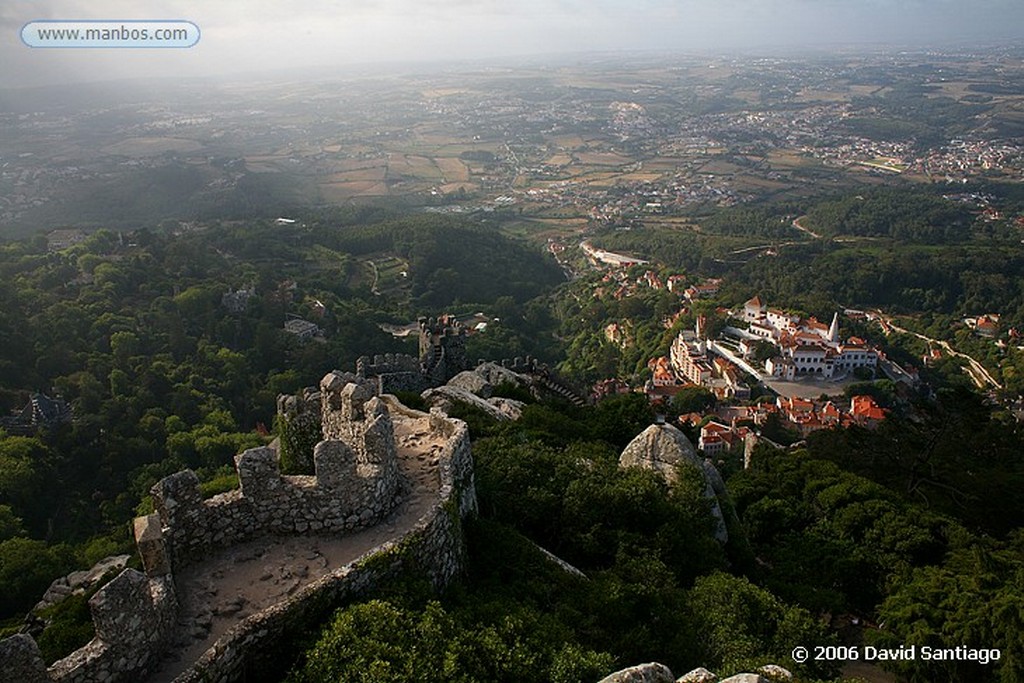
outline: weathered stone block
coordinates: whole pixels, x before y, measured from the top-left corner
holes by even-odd
[[[49,683],[50,679],[37,644],[33,638],[26,634],[17,634],[0,641],[0,683]]]
[[[164,526],[174,526],[177,520],[199,509],[202,504],[202,497],[197,476],[190,470],[185,470],[164,478],[151,488],[151,493],[154,498],[154,503]]]
[[[163,533],[161,520],[158,514],[154,513],[149,515],[135,518],[134,523],[134,535],[140,556],[147,575],[152,576],[161,576],[171,573],[171,566]]]
[[[277,492],[281,489],[281,476],[276,454],[272,449],[265,447],[260,447],[247,450],[240,454],[235,456],[235,464],[239,479],[242,495],[252,500],[264,498]]]
[[[145,640],[150,634],[139,628],[140,624],[133,624],[133,620],[142,621],[144,617],[154,618],[152,600],[149,589],[149,579],[142,573],[132,569],[126,569],[92,596],[89,601],[97,637],[109,645],[115,644],[125,646]]]
[[[474,371],[463,371],[454,376],[447,384],[454,387],[468,391],[482,398],[486,399],[491,397],[493,390],[492,385],[480,374]]]
[[[352,480],[356,475],[356,455],[346,443],[340,440],[325,440],[318,443],[314,450],[314,463],[317,485],[329,489],[340,489],[351,486]]]

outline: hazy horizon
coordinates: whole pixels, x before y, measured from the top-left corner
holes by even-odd
[[[667,51],[681,53],[776,51],[811,52],[852,45],[912,50],[1019,43],[1024,34],[1024,4],[1013,0],[985,0],[966,4],[945,0],[864,0],[855,3],[831,0],[691,0],[687,1],[645,0],[637,2],[562,0],[525,0],[514,5],[493,0],[369,0],[359,3],[320,1],[295,7],[265,0],[244,3],[235,0],[204,6],[194,0],[160,0],[140,9],[139,3],[122,0],[54,0],[44,3],[16,0],[0,6],[0,21],[6,38],[0,44],[0,85],[9,87],[140,78],[229,76],[300,69],[361,68],[376,64],[478,60],[613,51]],[[189,49],[32,49],[21,43],[20,30],[28,22],[42,19],[177,19],[195,22],[203,32],[199,44]]]

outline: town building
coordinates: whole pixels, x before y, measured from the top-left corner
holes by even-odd
[[[735,419],[730,426],[711,420],[701,427],[700,435],[697,446],[709,457],[713,457],[729,451],[738,446],[742,446],[751,430],[744,426],[737,426]]]
[[[680,384],[672,369],[670,359],[663,356],[652,359],[648,363],[648,367],[652,372],[651,384],[656,387],[673,386]]]
[[[47,244],[47,251],[54,252],[63,250],[87,240],[87,234],[81,230],[75,229],[61,229],[52,231],[46,234]]]
[[[321,333],[319,326],[312,322],[298,317],[292,317],[284,322],[284,329],[289,333],[294,335],[302,340],[307,340],[320,335]]]
[[[632,336],[628,322],[621,324],[617,322],[609,323],[604,329],[604,335],[607,341],[623,349],[632,345]]]
[[[997,337],[1000,316],[996,314],[986,314],[977,318],[974,330],[977,335],[987,339],[991,339]]]
[[[231,314],[240,314],[245,312],[249,302],[256,294],[256,290],[254,284],[237,290],[230,289],[222,296],[221,303]]]
[[[863,395],[851,397],[850,414],[854,423],[867,428],[875,428],[882,421],[886,418],[887,411],[879,406],[871,396]]]
[[[717,295],[722,281],[720,278],[710,278],[701,283],[692,286],[686,289],[683,294],[689,300],[693,300],[711,298]]]
[[[664,289],[666,287],[658,275],[658,274],[651,270],[647,270],[642,277],[637,280],[637,285],[645,285],[653,289],[658,290]]]
[[[679,379],[701,386],[704,386],[710,382],[714,372],[710,361],[708,357],[706,340],[700,338],[701,330],[700,319],[698,319],[697,336],[685,331],[680,333],[673,342],[670,351],[670,364]]]
[[[676,337],[670,349],[669,364],[676,377],[682,381],[708,388],[720,399],[745,399],[750,397],[750,389],[743,381],[743,372],[728,359],[710,354],[708,341],[705,336],[706,320],[703,316],[698,316],[695,332],[684,330]]]
[[[838,314],[834,314],[831,323],[827,325],[813,317],[804,319],[797,315],[776,309],[769,309],[757,296],[744,303],[743,319],[749,323],[747,333],[773,343],[778,349],[778,353],[765,362],[765,370],[768,375],[779,379],[792,380],[806,376],[822,378],[842,377],[858,368],[877,368],[880,353],[864,340],[854,336],[842,341],[840,336]]]
[[[0,428],[11,435],[22,436],[29,436],[44,428],[52,428],[58,425],[70,422],[73,416],[71,406],[60,397],[52,398],[40,392],[36,392],[31,394],[27,403],[22,409],[7,416],[0,417]]]
[[[616,378],[609,378],[597,382],[591,389],[591,397],[592,401],[597,402],[610,396],[630,394],[632,390],[627,383]]]

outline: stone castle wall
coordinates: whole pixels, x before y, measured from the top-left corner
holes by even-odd
[[[466,354],[466,330],[452,316],[442,316],[438,318],[419,318],[419,351],[423,372],[431,386],[440,386],[460,372],[470,368]]]
[[[0,683],[91,683],[134,679],[125,675],[148,671],[159,659],[163,644],[170,635],[177,616],[177,602],[171,576],[152,578],[133,569],[126,569],[96,593],[89,601],[96,633],[91,642],[47,669],[34,639],[25,633],[0,641]]]
[[[251,449],[235,457],[241,488],[203,501],[194,472],[185,471],[164,479],[153,488],[157,513],[135,520],[136,539],[146,574],[128,568],[90,599],[97,636],[85,647],[46,669],[34,640],[23,634],[0,641],[0,683],[81,683],[146,680],[172,635],[178,612],[172,573],[212,550],[248,540],[262,534],[342,534],[377,523],[402,493],[391,415],[401,413],[422,418],[390,396],[377,397],[331,373],[320,385],[325,439],[316,446],[314,476],[281,476],[274,451],[268,448]],[[283,634],[315,624],[339,604],[365,595],[387,578],[409,568],[426,576],[439,588],[462,570],[465,553],[460,518],[477,510],[469,438],[465,424],[434,412],[430,417],[431,430],[444,437],[444,446],[438,461],[440,485],[437,499],[409,532],[365,553],[360,559],[304,587],[287,600],[242,621],[221,638],[179,681],[232,681],[259,675],[262,659]]]
[[[421,368],[420,360],[410,354],[400,354],[389,353],[385,354],[379,354],[372,357],[362,356],[356,360],[356,374],[362,377],[370,377],[392,373],[410,372],[419,373]]]
[[[259,673],[274,665],[265,658],[274,656],[274,644],[291,633],[327,619],[336,606],[364,598],[383,582],[409,569],[429,578],[437,589],[446,585],[464,568],[465,550],[461,526],[462,517],[476,512],[477,507],[468,429],[463,422],[432,412],[431,428],[445,436],[445,445],[439,460],[440,489],[437,499],[408,532],[369,551],[357,560],[306,586],[284,602],[245,619],[217,641],[191,668],[176,679],[176,683],[226,682],[242,680],[259,680]],[[392,413],[403,411],[412,416],[422,415],[406,408],[391,397],[385,396],[381,399]]]
[[[424,373],[420,359],[408,354],[388,354],[374,356],[372,360],[366,356],[360,357],[356,363],[356,374],[361,378],[369,378],[376,382],[378,395],[399,392],[414,392],[418,393],[429,387],[429,383]]]
[[[203,500],[195,473],[187,469],[161,480],[152,491],[171,569],[181,568],[217,549],[228,547],[266,534],[345,533],[371,526],[395,506],[403,488],[398,468],[392,423],[384,403],[362,386],[345,382],[332,372],[321,383],[322,427],[324,440],[317,444],[313,456],[315,475],[281,475],[276,451],[266,447],[250,449],[234,458],[241,488]]]

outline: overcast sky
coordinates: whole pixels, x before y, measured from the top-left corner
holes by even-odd
[[[962,44],[1020,43],[1024,35],[1024,0],[344,0],[0,0],[0,85],[20,85],[132,77],[217,75],[279,68],[357,64],[387,61],[435,60],[590,51],[652,49],[690,52],[824,47],[836,43],[871,43],[911,47]],[[35,19],[186,19],[200,26],[203,36],[195,48],[166,50],[31,49],[22,44],[19,33],[24,24]]]

